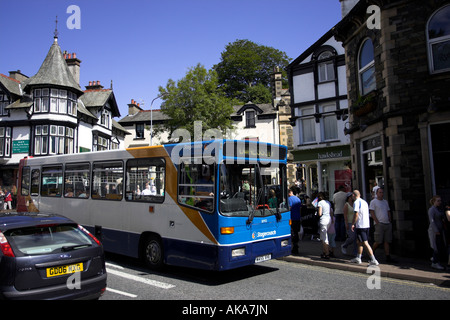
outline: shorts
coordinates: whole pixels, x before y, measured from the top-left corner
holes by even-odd
[[[355,229],[356,233],[356,236],[358,241],[360,242],[364,242],[369,240],[369,229],[371,228],[357,228]]]
[[[375,242],[380,243],[386,242],[391,244],[392,240],[392,224],[390,223],[386,224],[382,223],[377,223],[379,224],[375,224],[374,239]]]

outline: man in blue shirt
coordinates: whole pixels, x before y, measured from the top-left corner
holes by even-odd
[[[301,224],[301,216],[300,212],[301,208],[301,200],[295,195],[293,190],[289,188],[289,196],[288,200],[291,213],[291,228],[292,250],[292,254],[298,254],[299,235]]]

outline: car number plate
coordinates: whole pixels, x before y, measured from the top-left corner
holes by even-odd
[[[257,263],[269,260],[271,259],[271,254],[266,255],[260,256],[259,256],[255,258],[255,263]]]
[[[70,265],[63,266],[51,267],[46,269],[46,273],[47,277],[51,277],[63,275],[70,274],[83,271],[83,263],[79,263]]]

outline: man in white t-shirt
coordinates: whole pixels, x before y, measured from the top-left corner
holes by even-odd
[[[386,261],[391,263],[395,262],[390,256],[390,244],[392,241],[392,226],[391,221],[392,221],[390,208],[388,202],[382,198],[384,197],[384,192],[383,188],[378,188],[376,191],[375,198],[370,202],[369,211],[373,220],[375,224],[374,241],[373,250],[375,251],[380,244],[384,243],[384,248],[386,257]]]
[[[358,248],[358,252],[357,257],[350,261],[354,263],[361,264],[361,258],[363,251],[363,247],[365,247],[369,254],[370,258],[369,265],[377,265],[379,264],[374,255],[373,251],[368,242],[370,225],[369,207],[366,201],[362,199],[358,190],[354,190],[353,194],[354,202],[353,209],[355,213],[354,218],[352,224],[352,230],[355,230],[357,239]]]

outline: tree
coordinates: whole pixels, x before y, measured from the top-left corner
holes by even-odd
[[[230,116],[234,111],[232,107],[233,101],[225,96],[224,92],[219,86],[217,74],[214,70],[206,70],[203,65],[199,64],[196,67],[190,68],[185,77],[176,82],[171,79],[169,79],[165,88],[160,86],[159,91],[164,101],[161,105],[161,111],[170,118],[163,126],[171,134],[177,129],[182,128],[187,130],[194,138],[194,121],[201,121],[203,134],[208,129],[217,129],[222,132],[233,127]]]
[[[284,82],[287,85],[287,75],[284,69],[289,63],[290,59],[285,53],[271,47],[260,45],[248,40],[237,40],[227,45],[221,55],[221,60],[214,68],[218,75],[219,82],[228,97],[236,98],[245,103],[249,99],[255,102],[256,98],[252,98],[256,91],[258,96],[271,96],[270,86],[271,82],[271,77],[274,67],[278,66],[282,70]],[[259,84],[266,88],[265,93],[261,94],[263,90],[260,88],[255,91],[250,89]],[[271,98],[263,102],[270,103]]]

